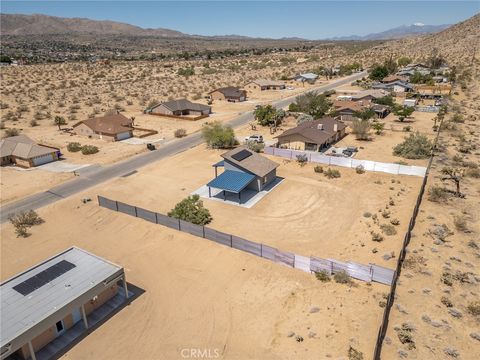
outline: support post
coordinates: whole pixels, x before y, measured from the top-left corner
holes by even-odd
[[[226,192],[224,189],[223,192],[224,201],[226,201]]]
[[[30,355],[32,360],[36,360],[36,357],[34,349],[31,341],[29,341],[28,344]]]
[[[216,179],[218,175],[217,172],[217,166],[215,166],[215,177]]]
[[[209,196],[211,199],[211,187],[208,187],[209,191]]]
[[[82,303],[81,309],[82,317],[84,324],[85,328],[88,329],[88,327],[89,327],[87,318],[84,306]]]
[[[123,285],[125,293],[125,297],[127,300],[129,296],[128,291],[126,279],[125,274],[123,277]]]
[[[239,200],[239,204],[241,204],[241,192],[239,192],[238,195]]]

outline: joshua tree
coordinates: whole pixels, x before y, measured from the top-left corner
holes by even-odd
[[[463,196],[460,191],[460,184],[461,180],[463,177],[463,170],[455,169],[454,169],[450,167],[446,167],[441,170],[441,172],[444,176],[442,177],[442,181],[448,180],[453,182],[456,186],[456,190],[453,194],[458,197],[463,197]]]
[[[58,126],[58,129],[60,132],[62,124],[63,125],[66,125],[67,123],[65,119],[61,116],[55,116],[54,120],[54,124]]]

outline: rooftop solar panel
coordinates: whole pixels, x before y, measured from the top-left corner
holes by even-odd
[[[25,296],[29,294],[52,281],[70,270],[76,267],[74,264],[66,260],[62,260],[56,264],[51,266],[21,283],[13,287],[14,290]]]
[[[237,153],[232,155],[232,158],[240,162],[245,159],[252,155],[253,154],[249,151],[244,149]]]

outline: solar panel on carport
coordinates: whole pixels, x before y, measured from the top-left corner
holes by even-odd
[[[234,154],[231,157],[236,160],[240,162],[245,159],[252,155],[253,154],[249,151],[244,149]]]
[[[37,274],[33,276],[21,283],[13,287],[14,290],[25,296],[29,294],[47,284],[77,266],[67,260],[63,260],[56,264],[53,265]]]

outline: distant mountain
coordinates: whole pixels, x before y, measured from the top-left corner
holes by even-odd
[[[410,25],[404,25],[388,30],[382,32],[369,34],[364,36],[359,36],[355,35],[342,37],[336,37],[330,40],[384,40],[397,39],[419,35],[431,34],[439,32],[451,26],[452,25],[447,24],[441,25],[426,25],[422,23],[415,23]]]
[[[79,34],[125,35],[136,36],[182,37],[190,36],[174,30],[160,28],[156,29],[144,29],[140,27],[124,23],[105,20],[94,20],[83,18],[66,18],[50,16],[38,14],[31,15],[9,14],[0,14],[0,33],[3,35],[27,35],[38,34],[42,35],[53,34],[70,35]]]

